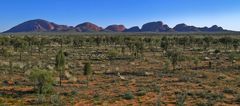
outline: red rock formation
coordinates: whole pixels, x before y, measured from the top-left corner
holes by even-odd
[[[7,31],[5,32],[40,32],[55,31],[64,31],[69,29],[69,27],[64,25],[59,25],[54,23],[39,19],[35,19],[37,20],[33,20],[27,21],[14,27]]]
[[[124,25],[111,25],[109,26],[104,30],[106,30],[116,32],[122,32],[126,29]]]
[[[80,24],[75,27],[76,31],[81,32],[97,32],[102,30],[102,28],[94,24],[89,22],[85,22],[85,23]]]

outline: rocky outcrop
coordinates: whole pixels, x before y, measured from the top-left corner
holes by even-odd
[[[221,27],[217,27],[219,26],[215,25],[209,28],[207,27],[201,27],[189,26],[185,24],[180,24],[176,25],[173,29],[177,32],[221,32],[226,31]]]
[[[171,29],[168,25],[164,24],[162,23],[164,22],[159,21],[157,22],[153,22],[147,23],[143,25],[141,31],[144,32],[167,32],[171,31]]]
[[[19,32],[41,32],[56,31],[67,31],[71,29],[68,26],[64,25],[59,25],[52,22],[50,22],[40,19],[35,19],[37,20],[33,20],[27,21],[16,26],[5,32],[12,32],[10,33]]]
[[[142,30],[137,26],[135,26],[128,29],[125,29],[124,32],[140,32]]]
[[[75,27],[75,30],[79,32],[97,32],[102,30],[102,28],[94,24],[89,22],[85,22],[85,23],[80,24]]]
[[[124,25],[112,25],[108,26],[106,29],[105,27],[105,31],[119,32],[122,32],[126,29]]]
[[[197,27],[193,26],[189,26],[185,24],[180,24],[176,25],[174,28],[173,27],[174,31],[179,32],[196,32],[200,31]]]
[[[199,28],[201,31],[206,32],[221,32],[225,31],[223,28],[216,25],[213,25],[213,26],[209,28],[207,27]]]

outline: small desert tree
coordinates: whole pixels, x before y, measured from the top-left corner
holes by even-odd
[[[87,86],[88,84],[90,74],[91,76],[93,72],[92,71],[91,64],[89,63],[85,63],[83,71],[84,71],[84,75],[87,76]]]
[[[136,44],[135,42],[136,52],[137,56],[138,54],[142,54],[140,55],[143,56],[144,45],[143,42],[137,42]]]
[[[65,67],[65,56],[62,49],[61,49],[56,56],[56,61],[55,59],[56,63],[55,66],[56,64],[56,70],[59,71],[59,83],[61,87],[61,85],[62,79]]]
[[[239,47],[239,43],[240,41],[236,39],[234,39],[232,44],[234,48],[234,49],[236,52]]]
[[[94,39],[95,41],[97,46],[101,46],[100,45],[102,42],[102,38],[100,37],[98,37]]]
[[[195,67],[198,67],[200,59],[199,61],[199,57],[198,59],[197,57],[193,59],[193,61],[195,65]]]
[[[232,63],[232,67],[234,65],[237,54],[233,52],[229,54],[228,57],[230,61]]]
[[[26,43],[27,44],[23,39],[22,41],[19,37],[18,40],[17,38],[13,44],[13,46],[18,52],[19,50],[19,58],[21,62],[22,60],[22,54],[23,52],[27,47]]]
[[[179,45],[183,45],[184,49],[186,48],[186,47],[189,43],[189,37],[185,36],[186,37],[178,38],[178,41]]]
[[[126,49],[124,45],[123,47],[122,45],[121,50],[122,55],[125,55]]]
[[[169,44],[169,40],[168,42],[167,38],[163,37],[160,45],[163,50],[166,51],[168,50]]]
[[[87,76],[92,74],[91,64],[90,63],[86,63],[84,66],[84,75],[86,75]]]
[[[117,50],[113,49],[114,50],[110,50],[108,53],[108,57],[110,61],[116,59],[118,56],[119,55]]]
[[[205,50],[209,47],[210,47],[213,40],[213,38],[211,37],[204,37],[203,40],[204,45],[203,43],[203,45]]]
[[[176,68],[176,66],[179,60],[180,54],[179,52],[175,51],[167,51],[167,56],[171,63],[173,67],[173,70],[177,69]]]
[[[177,94],[177,97],[176,106],[185,106],[185,104],[184,104],[186,100],[187,96],[187,93],[186,92],[182,92],[182,93]]]
[[[229,45],[232,44],[233,40],[231,37],[223,37],[219,39],[219,43],[220,42],[225,45],[225,50],[227,50]]]
[[[10,59],[12,55],[12,51],[8,49],[4,48],[6,49],[3,49],[3,56],[8,60],[9,64],[9,73],[12,74],[12,69],[13,71],[12,67],[13,68],[12,64],[12,60]]]
[[[32,47],[34,39],[34,37],[26,36],[25,35],[23,39],[26,41],[29,48],[28,47],[29,51],[31,57],[32,55]]]
[[[46,93],[52,90],[53,81],[53,77],[51,72],[46,70],[36,69],[35,69],[30,73],[29,78],[34,84],[34,86],[38,92],[38,93],[43,94],[41,93]]]

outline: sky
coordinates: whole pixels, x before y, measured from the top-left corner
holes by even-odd
[[[183,23],[200,27],[207,26],[217,25],[221,26],[225,29],[240,31],[240,0],[0,0],[0,32],[7,30],[12,27],[25,21],[36,19],[42,19],[61,24],[72,26],[85,22],[91,22],[103,27],[113,24],[124,24],[128,28],[133,26],[137,26],[141,27],[145,23],[155,21],[162,21],[166,24],[173,28],[176,24]]]

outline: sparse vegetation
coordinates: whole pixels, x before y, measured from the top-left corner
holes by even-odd
[[[239,75],[240,59],[238,47],[240,40],[236,35],[225,33],[198,33],[194,34],[184,33],[109,33],[47,33],[46,36],[38,36],[46,33],[38,33],[37,35],[30,33],[24,33],[19,36],[0,36],[0,72],[2,76],[0,79],[1,84],[0,89],[0,104],[7,105],[77,105],[143,105],[175,105],[182,106],[195,105],[199,106],[224,105],[228,106],[240,104],[239,94]],[[186,91],[189,93],[178,93],[181,91]],[[224,36],[229,35],[229,37]]]

